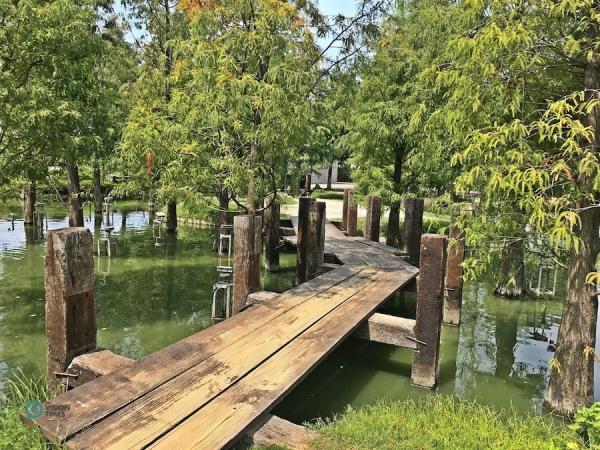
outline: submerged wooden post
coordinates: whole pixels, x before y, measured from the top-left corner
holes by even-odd
[[[67,228],[48,232],[48,247],[45,262],[45,295],[46,333],[48,344],[48,363],[47,372],[49,389],[55,392],[62,384],[55,374],[64,373],[71,362],[76,357],[96,348],[96,321],[94,283],[93,240],[90,231],[85,228]]]
[[[437,384],[439,371],[439,351],[442,317],[445,278],[447,237],[439,235],[427,234],[422,236],[420,250],[420,271],[417,284],[417,306],[415,330],[415,335],[418,350],[413,354],[411,381],[413,385],[429,388],[433,388]]]
[[[270,272],[275,272],[279,270],[280,264],[279,246],[280,240],[280,205],[278,197],[271,199],[270,207],[266,211],[266,234],[265,245],[266,249],[265,262],[265,269]]]
[[[245,307],[248,295],[259,290],[260,284],[260,256],[262,240],[262,220],[260,216],[252,215],[241,215],[234,218],[234,247],[233,270],[233,305],[232,314],[237,314]]]
[[[31,184],[25,184],[22,189],[23,212],[24,222],[25,225],[30,225],[34,224],[34,214],[36,199],[36,189],[34,184],[30,183]]]
[[[409,262],[413,265],[419,267],[419,262],[421,239],[423,227],[423,222],[424,200],[420,199],[409,198],[405,200],[404,242],[409,256]]]
[[[444,323],[457,326],[460,324],[462,301],[463,279],[463,269],[461,265],[463,263],[465,255],[465,240],[462,232],[456,223],[456,217],[454,214],[451,219],[451,223],[449,231],[449,237],[447,271],[446,282],[447,293],[443,313],[443,319]]]
[[[319,271],[319,266],[323,264],[324,260],[325,224],[325,202],[317,202],[308,197],[302,197],[299,204],[297,244],[297,283],[301,284],[315,277]]]
[[[367,214],[365,228],[365,238],[372,241],[379,242],[380,234],[381,205],[382,201],[381,197],[372,195],[368,197]]]
[[[349,191],[348,202],[347,221],[347,225],[346,229],[348,237],[353,237],[357,235],[357,226],[358,206],[354,199],[354,190]]]
[[[350,189],[344,189],[343,200],[342,224],[342,226],[343,230],[347,230],[347,226],[348,212],[349,203]]]
[[[310,197],[301,197],[299,200],[298,221],[297,242],[297,253],[296,276],[297,284],[301,284],[307,281],[306,275],[307,273],[308,253],[310,212],[312,201]]]

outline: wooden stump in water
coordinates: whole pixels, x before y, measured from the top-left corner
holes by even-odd
[[[177,201],[169,201],[167,207],[167,232],[173,233],[176,232],[178,223],[177,220]]]
[[[64,373],[74,358],[96,348],[96,318],[94,284],[93,241],[91,233],[86,228],[68,228],[60,230],[50,231],[48,235],[48,247],[45,263],[46,333],[48,344],[48,385],[51,391],[56,391],[61,385],[61,381],[56,377],[55,373]]]
[[[418,351],[413,354],[412,366],[411,383],[417,386],[432,388],[437,384],[439,372],[439,350],[441,330],[445,279],[447,237],[438,235],[426,234],[421,238],[420,271],[417,286],[417,306],[415,332],[415,336],[418,346]]]
[[[24,185],[22,189],[23,212],[24,222],[25,225],[30,225],[34,224],[34,214],[36,199],[36,189],[34,184],[30,183]]]

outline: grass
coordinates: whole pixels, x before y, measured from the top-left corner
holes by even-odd
[[[316,189],[318,190],[314,190],[311,194],[312,199],[320,199],[324,200],[328,199],[339,200],[343,200],[344,196],[343,192],[332,191],[328,191],[320,189]]]
[[[7,386],[6,399],[1,403],[0,414],[0,449],[4,450],[35,449],[58,449],[63,447],[51,445],[45,439],[37,428],[33,427],[31,428],[24,425],[20,418],[20,413],[27,402],[33,400],[45,401],[48,396],[45,377],[42,375],[30,378],[26,377],[23,373],[19,372],[17,375],[7,381]]]
[[[378,449],[516,449],[514,450],[581,448],[582,443],[574,432],[560,422],[533,415],[521,415],[513,411],[499,410],[472,402],[461,401],[449,396],[429,396],[417,401],[395,402],[381,403],[361,409],[350,408],[342,415],[331,421],[318,424],[314,427],[321,433],[321,437],[313,444],[313,448],[321,450]]]

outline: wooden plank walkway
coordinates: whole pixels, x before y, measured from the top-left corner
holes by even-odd
[[[277,296],[269,302],[254,306],[232,318],[165,348],[121,370],[94,380],[47,402],[47,410],[65,405],[70,406],[65,417],[46,416],[34,421],[48,439],[79,449],[135,449],[144,448],[185,449],[214,449],[229,445],[267,413],[342,341],[366,320],[394,293],[416,277],[418,270],[396,256],[398,250],[360,239],[348,238],[331,223],[326,224],[326,245],[345,265]]]

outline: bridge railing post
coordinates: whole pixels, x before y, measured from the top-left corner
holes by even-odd
[[[365,238],[372,241],[379,242],[380,234],[380,229],[381,211],[382,201],[381,197],[372,195],[368,197],[367,212],[365,228]]]
[[[302,197],[299,204],[297,246],[297,283],[301,284],[313,278],[317,275],[319,268],[324,262],[325,222],[326,203],[322,202],[317,202],[310,198],[306,197]]]
[[[456,223],[457,219],[456,215],[452,215],[449,233],[448,257],[446,283],[447,293],[444,305],[443,318],[444,323],[458,326],[460,323],[462,302],[463,280],[463,269],[461,265],[463,263],[465,255],[465,240],[462,231]]]
[[[259,290],[260,286],[260,256],[262,244],[262,218],[257,215],[239,215],[234,218],[234,240],[233,275],[233,305],[232,314],[235,315],[245,308],[248,295]]]
[[[355,200],[355,194],[353,190],[350,190],[348,197],[348,204],[346,229],[348,237],[353,237],[357,235],[357,226],[358,210],[358,206]]]
[[[344,189],[343,200],[342,224],[342,226],[343,230],[347,230],[348,209],[349,205],[350,189]]]
[[[417,305],[415,329],[415,336],[417,344],[417,350],[413,355],[411,381],[413,385],[429,388],[433,388],[437,384],[439,371],[439,352],[445,282],[446,255],[447,237],[439,235],[426,234],[421,237],[420,254],[420,270],[417,285]]]
[[[56,374],[63,374],[73,359],[96,348],[96,314],[94,284],[93,239],[90,231],[85,228],[67,228],[49,232],[47,254],[45,260],[45,300],[46,332],[48,349],[47,360],[47,380],[50,391],[55,393],[63,384]]]
[[[405,202],[404,238],[406,249],[409,255],[409,262],[414,266],[419,267],[419,263],[421,239],[423,228],[424,199],[406,198]]]

